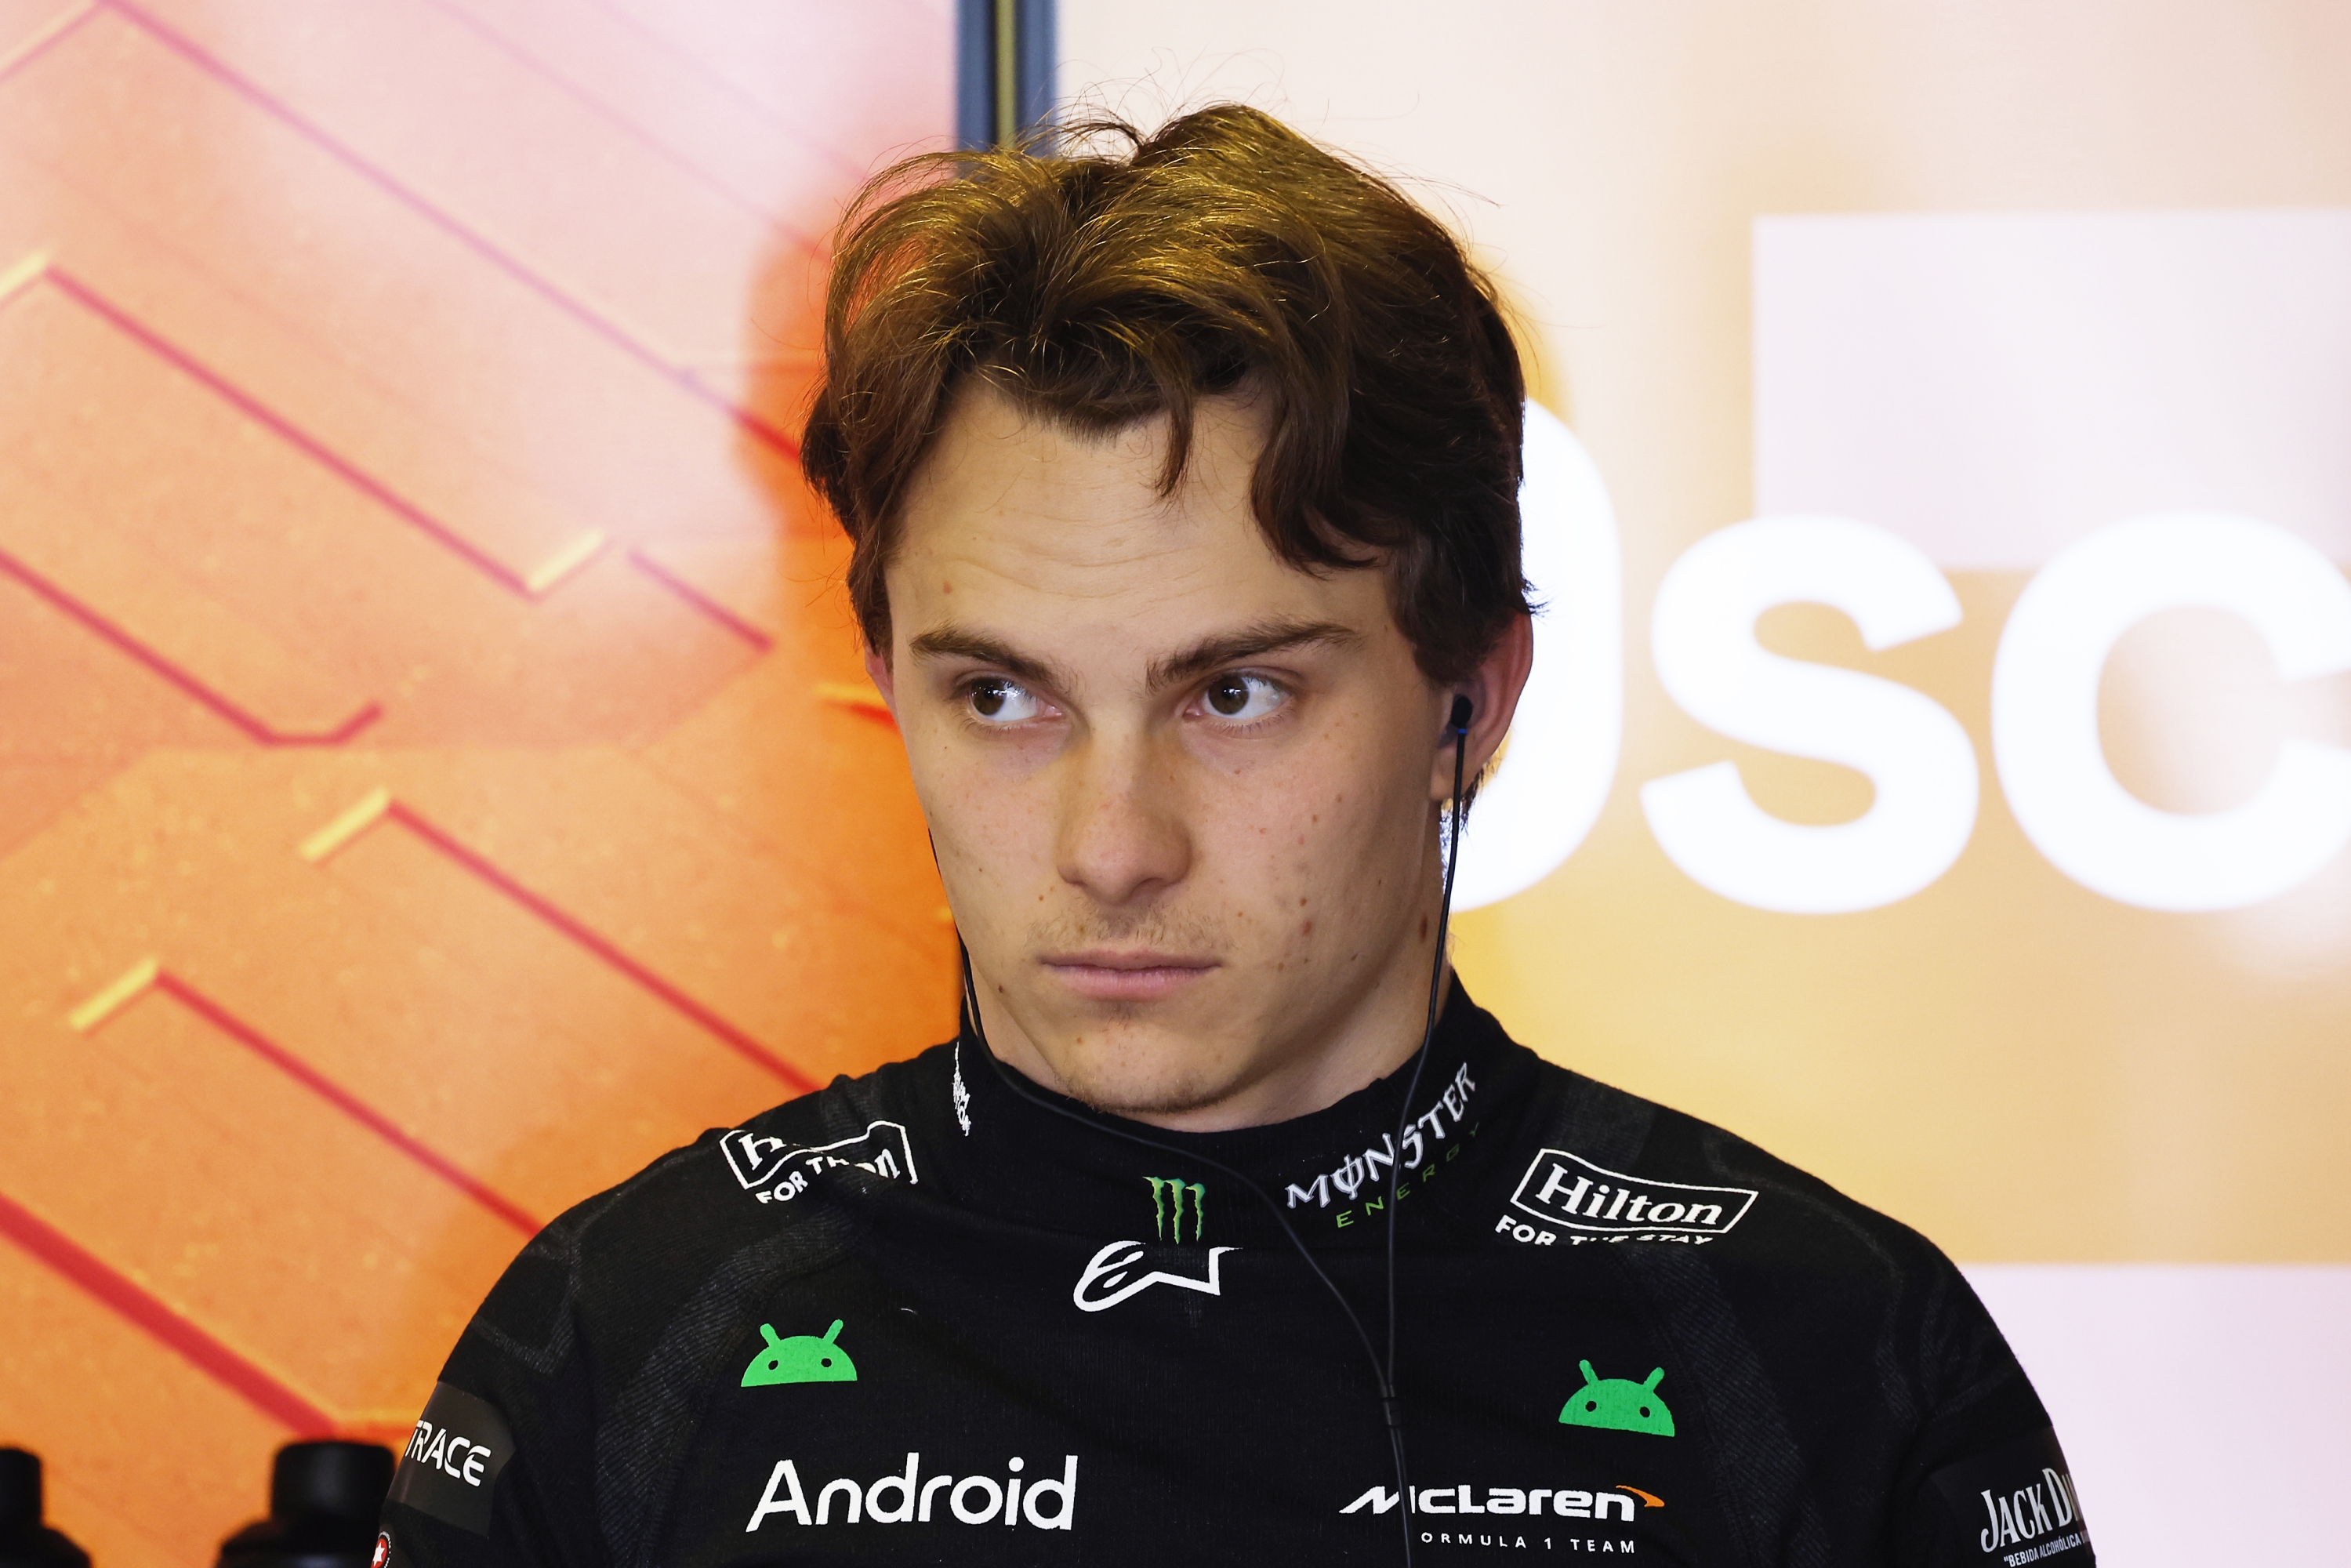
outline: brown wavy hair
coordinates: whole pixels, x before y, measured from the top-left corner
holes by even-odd
[[[1251,108],[1220,104],[1181,116],[1149,135],[1113,119],[1063,128],[1050,145],[915,156],[875,177],[843,218],[827,294],[823,373],[803,431],[803,470],[853,541],[848,585],[866,640],[886,653],[892,631],[884,580],[904,497],[966,377],[979,376],[1026,410],[1080,431],[1109,431],[1164,413],[1172,434],[1161,487],[1171,494],[1185,472],[1198,400],[1245,392],[1265,409],[1267,436],[1251,477],[1251,507],[1272,549],[1293,567],[1312,571],[1385,567],[1393,614],[1425,674],[1438,683],[1464,678],[1527,606],[1517,499],[1525,380],[1495,288],[1447,229],[1388,182]]]

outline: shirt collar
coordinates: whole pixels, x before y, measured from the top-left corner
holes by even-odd
[[[992,1061],[968,1028],[955,1044],[940,1164],[942,1194],[958,1204],[1019,1222],[1088,1235],[1184,1243],[1283,1244],[1280,1223],[1235,1175],[1251,1180],[1302,1237],[1341,1244],[1382,1237],[1390,1166],[1400,1151],[1405,1164],[1397,1182],[1407,1197],[1443,1192],[1447,1176],[1467,1177],[1485,1162],[1475,1156],[1510,1141],[1500,1121],[1514,1118],[1531,1083],[1533,1057],[1510,1041],[1497,1021],[1470,999],[1457,978],[1431,1041],[1402,1139],[1395,1132],[1412,1063],[1320,1111],[1285,1122],[1218,1133],[1185,1133],[1103,1115],[1019,1077],[1027,1100],[1003,1080],[1016,1070]],[[1397,1218],[1416,1231],[1446,1218],[1448,1204],[1399,1202]]]

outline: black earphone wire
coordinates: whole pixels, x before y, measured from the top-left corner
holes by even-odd
[[[1105,1117],[1081,1113],[1030,1091],[988,1045],[982,1022],[969,954],[958,933],[964,1023],[1001,1084],[1024,1102],[1083,1126],[1175,1157],[1207,1166],[1236,1180],[1262,1204],[1324,1289],[1341,1307],[1372,1365],[1394,1456],[1405,1568],[1413,1564],[1412,1516],[1414,1510],[1395,1374],[1396,1356],[1396,1204],[1403,1135],[1436,1029],[1446,970],[1445,947],[1458,853],[1467,734],[1473,710],[1467,696],[1456,695],[1447,721],[1456,749],[1447,852],[1425,1029],[1401,1105],[1391,1154],[1385,1247],[1387,1354],[1383,1359],[1351,1301],[1322,1266],[1276,1202],[1252,1177],[1214,1158],[1134,1133]]]

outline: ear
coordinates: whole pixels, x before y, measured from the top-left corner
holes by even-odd
[[[1595,1384],[1599,1381],[1589,1360],[1580,1360],[1579,1365],[1587,1385]]]
[[[887,656],[868,643],[863,650],[863,664],[869,677],[889,708],[894,722],[897,717],[894,691],[894,674]]]
[[[827,1333],[822,1336],[825,1343],[831,1343],[835,1342],[837,1335],[844,1324],[842,1320],[834,1320]]]
[[[1644,1388],[1653,1392],[1663,1378],[1663,1370],[1661,1366],[1654,1369],[1643,1385]]]
[[[1467,695],[1474,709],[1464,751],[1463,777],[1465,784],[1477,779],[1500,747],[1513,720],[1517,706],[1531,669],[1533,645],[1531,616],[1516,616],[1482,662],[1463,679],[1440,689],[1437,719],[1442,726],[1456,695]],[[1451,731],[1442,730],[1431,776],[1431,800],[1450,801],[1453,782],[1454,747]]]

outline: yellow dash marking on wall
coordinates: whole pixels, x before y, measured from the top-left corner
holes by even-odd
[[[19,260],[0,273],[0,302],[5,301],[43,277],[51,266],[53,252],[45,249],[36,251]]]
[[[153,984],[160,971],[159,960],[151,956],[139,961],[111,983],[73,1009],[68,1016],[68,1026],[77,1033],[87,1033]]]
[[[302,859],[312,863],[320,862],[376,821],[391,808],[392,795],[388,788],[378,787],[304,840],[298,849]]]
[[[816,684],[816,693],[821,700],[837,705],[885,715],[889,712],[888,706],[878,691],[870,685],[858,683],[825,682]]]
[[[62,33],[76,26],[96,9],[99,0],[84,0],[83,4],[68,6],[47,23],[25,38],[16,47],[0,55],[0,73],[4,73],[42,48]]]
[[[572,541],[529,573],[526,580],[526,588],[534,596],[542,594],[582,566],[603,549],[609,538],[603,530],[590,530]]]

